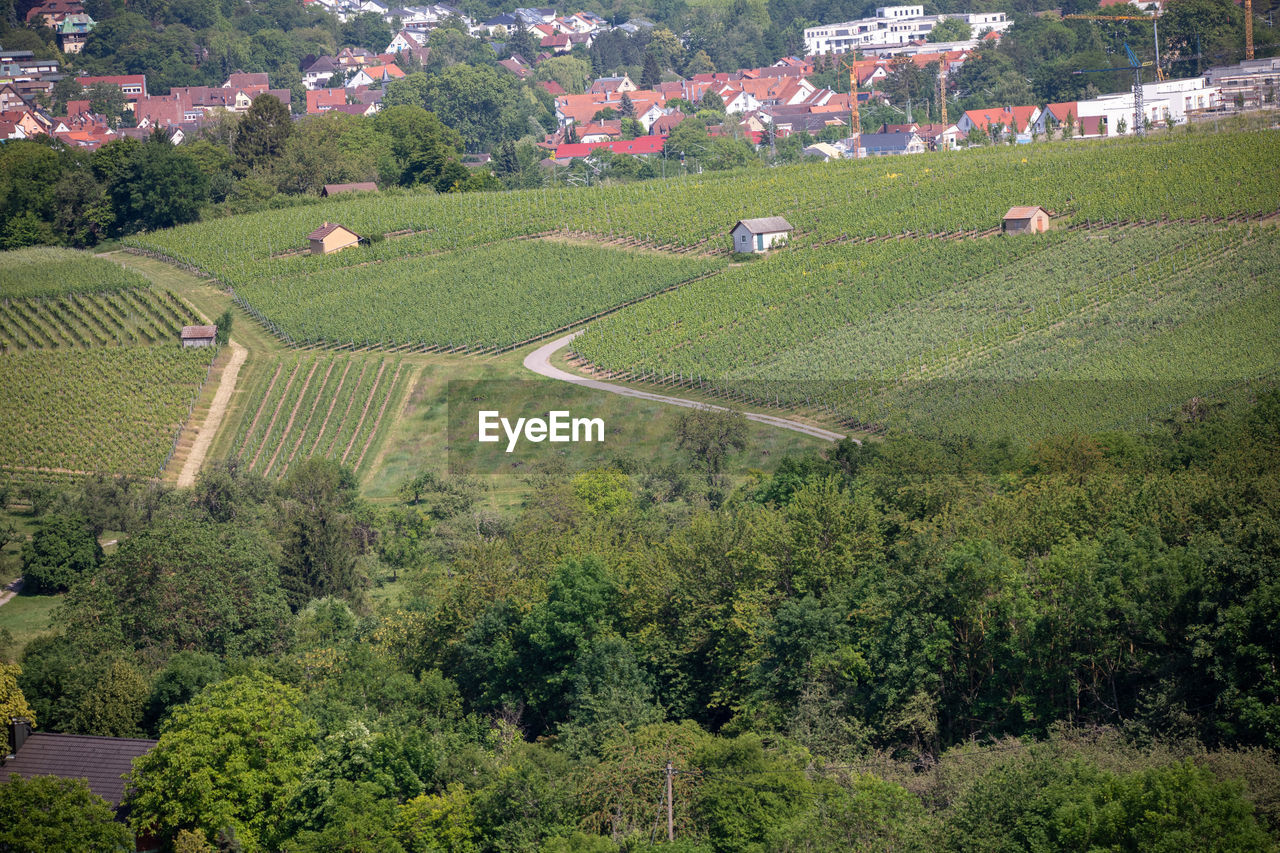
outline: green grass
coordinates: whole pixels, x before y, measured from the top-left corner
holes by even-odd
[[[0,607],[0,629],[9,630],[13,643],[7,653],[12,659],[17,659],[27,644],[34,639],[53,630],[53,612],[63,599],[62,595],[20,595],[14,597]]]

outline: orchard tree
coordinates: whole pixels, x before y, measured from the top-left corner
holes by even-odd
[[[53,514],[41,518],[31,538],[22,548],[22,570],[25,589],[30,592],[47,594],[67,591],[78,581],[92,573],[103,558],[103,552],[84,518],[64,514]]]
[[[61,851],[65,853],[127,853],[135,849],[133,835],[126,826],[116,821],[110,805],[102,798],[93,794],[85,780],[46,776],[24,779],[15,773],[0,781],[0,851]]]
[[[689,455],[694,465],[703,471],[709,489],[713,494],[723,488],[725,464],[732,453],[745,449],[747,442],[747,420],[741,412],[701,407],[681,415],[677,422],[675,435],[678,446]]]
[[[163,726],[157,747],[136,761],[129,778],[135,790],[129,797],[131,827],[171,843],[180,830],[195,830],[209,841],[234,836],[247,850],[271,846],[279,812],[293,786],[301,780],[315,752],[316,724],[298,709],[302,694],[259,672],[234,677],[205,689],[187,704],[176,707]]]

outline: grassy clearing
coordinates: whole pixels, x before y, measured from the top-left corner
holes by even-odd
[[[52,630],[53,612],[61,602],[64,596],[60,595],[17,595],[0,607],[0,630],[8,630],[12,638],[12,644],[7,653],[12,659],[17,659],[27,644],[38,637]]]

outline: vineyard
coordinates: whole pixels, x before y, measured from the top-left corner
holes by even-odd
[[[134,287],[109,290],[72,291],[41,297],[0,299],[0,353],[78,347],[115,346],[165,344],[176,345],[181,327],[199,322],[194,310],[171,292]]]
[[[723,263],[704,258],[673,256],[543,240],[522,240],[482,247],[471,251],[412,257],[284,277],[247,279],[236,286],[236,300],[277,334],[294,343],[483,350],[515,344],[722,267]]]
[[[395,417],[414,373],[413,365],[400,359],[311,351],[279,360],[262,389],[248,401],[244,419],[231,447],[230,455],[239,458],[250,470],[274,479],[282,478],[294,466],[310,456],[321,456],[339,461],[358,472],[373,459],[375,447],[385,425]]]
[[[125,288],[146,288],[149,283],[146,279],[111,262],[75,250],[47,247],[35,247],[0,253],[0,300],[80,292],[108,291]]]
[[[1054,211],[1065,223],[1270,214],[1280,206],[1280,131],[1210,133],[1199,129],[1156,137],[1039,146],[995,147],[980,150],[794,166],[589,188],[542,189],[496,194],[390,194],[343,199],[186,226],[129,238],[129,244],[205,270],[235,288],[257,280],[344,268],[367,261],[387,261],[555,231],[579,232],[607,240],[638,241],[654,246],[725,250],[727,231],[739,218],[781,214],[797,227],[796,244],[910,232],[925,234],[991,229],[1011,205],[1035,203]],[[306,235],[322,221],[339,222],[365,236],[398,235],[369,247],[326,257],[274,256],[306,247]]]
[[[644,380],[696,385],[715,394],[815,411],[853,424],[937,432],[1036,435],[1047,429],[1097,429],[1102,412],[1114,425],[1139,420],[1192,396],[1209,394],[1275,373],[1280,365],[1275,319],[1280,313],[1275,271],[1280,268],[1280,239],[1274,226],[1166,227],[1008,239],[934,243],[929,254],[910,250],[911,241],[785,253],[640,304],[593,324],[573,348],[598,368]]]
[[[38,469],[57,469],[51,472],[102,472],[155,477],[167,461],[180,425],[186,420],[195,397],[209,372],[211,350],[183,350],[174,345],[170,347],[110,347],[7,354],[0,358],[0,385],[6,392],[0,396],[0,468],[26,473]]]

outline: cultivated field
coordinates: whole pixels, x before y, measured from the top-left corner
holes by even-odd
[[[273,478],[283,477],[291,467],[311,456],[331,457],[360,473],[371,459],[370,452],[387,421],[397,415],[407,389],[417,368],[401,359],[376,356],[337,355],[312,352],[278,359],[264,387],[250,398],[230,453],[254,472]]]
[[[390,194],[364,196],[196,224],[129,238],[128,243],[206,270],[232,286],[278,275],[489,243],[523,235],[568,230],[602,238],[679,247],[726,248],[725,233],[738,218],[781,214],[799,229],[801,243],[849,237],[990,229],[1013,204],[1040,204],[1066,221],[1215,217],[1275,211],[1280,204],[1280,131],[1225,132],[1191,129],[1155,137],[1062,145],[1022,146],[723,173],[617,186],[456,195]],[[323,221],[340,222],[363,236],[413,232],[363,249],[321,258],[293,257],[266,263],[275,253],[306,248],[306,235]]]
[[[1120,426],[1195,396],[1211,395],[1280,368],[1280,339],[1274,333],[1279,312],[1280,235],[1274,225],[1212,227],[1162,226],[956,242],[906,241],[783,253],[626,309],[596,323],[573,344],[576,352],[599,368],[654,381],[674,376],[695,386],[756,401],[820,410],[835,419],[867,427],[1034,437],[1048,431]]]
[[[155,477],[163,468],[209,369],[213,350],[180,350],[178,340],[179,327],[197,320],[193,308],[169,291],[150,288],[148,280],[111,262],[68,250],[31,249],[0,254],[0,436],[0,468],[9,479],[66,479],[87,471]]]
[[[723,267],[724,263],[700,257],[685,257],[542,240],[519,240],[463,251],[397,259],[305,273],[296,271],[281,277],[256,277],[235,288],[238,302],[289,342],[360,346],[409,346],[420,348],[483,350],[513,345],[582,320],[592,315]],[[348,251],[330,259],[362,260],[360,253]]]

